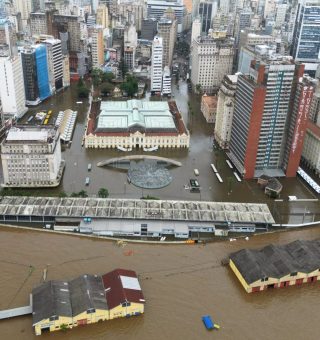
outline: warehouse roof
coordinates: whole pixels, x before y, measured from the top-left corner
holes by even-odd
[[[37,216],[44,216],[78,218],[89,217],[95,218],[130,219],[178,220],[176,221],[197,221],[247,223],[265,223],[270,224],[275,223],[267,204],[196,201],[150,200],[130,199],[114,199],[92,198],[71,198],[8,196],[0,197],[0,215]]]
[[[146,303],[138,280],[137,276],[135,272],[131,270],[115,269],[115,270],[104,275],[102,277],[103,282],[106,293],[106,297],[109,308],[112,309],[126,302],[135,303]]]
[[[105,297],[104,288],[102,281],[101,276],[93,275],[89,275],[85,274],[76,278],[69,282],[70,290],[70,296],[72,307],[72,311],[74,316],[78,315],[83,312],[88,310],[93,309],[107,310],[108,308]]]
[[[236,266],[247,283],[250,284],[258,280],[271,277],[274,278],[278,278],[298,272],[309,273],[314,271],[320,268],[320,240],[308,241],[298,240],[282,246],[269,245],[260,250],[243,249],[230,255],[230,258]]]
[[[35,324],[42,320],[44,320],[54,316],[61,316],[72,317],[72,310],[70,298],[69,283],[64,281],[49,281],[33,289],[32,294],[33,318],[33,324]]]

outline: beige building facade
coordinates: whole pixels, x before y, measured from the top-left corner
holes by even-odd
[[[235,100],[235,95],[237,80],[237,75],[226,75],[223,80],[222,84],[218,93],[216,117],[214,135],[216,141],[222,149],[227,149],[230,141],[232,125],[233,115]]]
[[[215,96],[209,96],[206,94],[205,93],[202,97],[201,102],[201,112],[202,112],[205,119],[206,119],[207,123],[215,123],[216,118],[217,104],[217,97]]]

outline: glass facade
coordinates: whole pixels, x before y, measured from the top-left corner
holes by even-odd
[[[36,60],[37,76],[38,80],[39,96],[41,101],[49,97],[51,94],[49,79],[48,70],[47,57],[47,53],[46,46],[44,45],[38,45],[36,48],[35,56]]]

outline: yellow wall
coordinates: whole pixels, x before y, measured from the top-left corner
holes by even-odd
[[[251,292],[251,289],[239,271],[236,266],[231,259],[229,261],[229,265],[230,267],[233,271],[237,277],[244,288],[248,293]]]
[[[60,320],[49,321],[49,319],[46,319],[39,322],[34,326],[36,335],[41,335],[41,326],[51,325],[50,326],[50,332],[60,330],[61,325],[65,324],[66,325],[71,328],[72,328],[72,319],[71,317],[65,317],[60,316],[59,319]]]
[[[136,313],[144,313],[144,304],[135,303],[131,303],[131,305],[127,307],[123,307],[120,305],[112,309],[110,309],[110,320],[115,318],[124,317],[127,315],[133,315]]]
[[[73,323],[76,324],[79,320],[83,320],[86,319],[88,324],[91,323],[95,323],[102,319],[103,321],[109,319],[109,314],[108,310],[101,310],[97,309],[95,313],[89,313],[89,315],[86,311],[77,315],[73,317]]]

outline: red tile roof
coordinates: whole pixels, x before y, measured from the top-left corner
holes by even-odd
[[[124,288],[120,276],[122,276],[134,278],[138,278],[135,272],[131,270],[120,269],[116,269],[106,274],[102,275],[103,284],[105,289],[108,308],[112,309],[120,305],[125,302],[138,303],[145,303],[144,297],[142,291],[143,290],[130,289]]]

